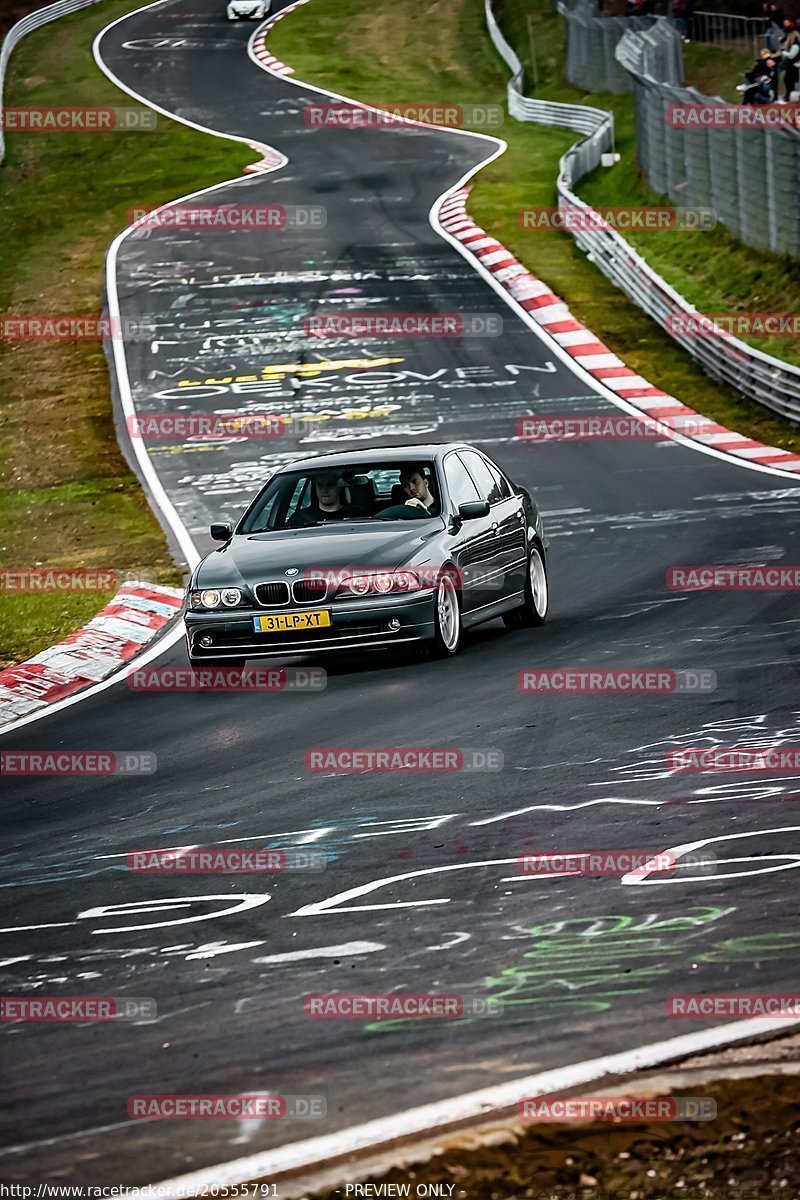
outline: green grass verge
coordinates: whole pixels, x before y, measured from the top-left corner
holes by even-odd
[[[15,570],[37,566],[139,570],[160,582],[178,584],[182,577],[169,556],[163,533],[118,448],[112,422],[108,372],[100,343],[90,342],[0,342],[0,519],[3,525],[1,568]],[[0,169],[0,313],[5,315],[100,314],[105,249],[127,222],[127,211],[134,203],[157,204],[236,175],[255,157],[248,147],[215,139],[159,116],[156,131],[119,133],[7,133],[7,157]],[[7,106],[130,106],[134,102],[106,79],[93,62],[91,46],[94,35],[111,20],[142,5],[140,0],[105,3],[54,23],[28,36],[12,54],[6,90]],[[80,626],[110,599],[110,592],[78,594],[4,594],[0,600],[0,666],[26,658]]]
[[[524,208],[555,205],[558,159],[575,139],[575,134],[507,119],[501,132],[510,148],[478,176],[470,201],[470,214],[568,302],[573,312],[634,369],[702,413],[759,440],[800,453],[800,431],[715,383],[666,335],[585,259],[570,235],[556,231],[522,231],[517,214]],[[403,0],[315,0],[279,24],[270,34],[270,50],[295,68],[298,77],[367,102],[443,101],[453,103],[504,103],[508,71],[493,49],[485,29],[482,0]],[[636,248],[702,311],[797,311],[800,306],[800,269],[797,264],[754,253],[719,229],[709,233],[638,235]],[[532,78],[534,47],[538,95],[566,101],[590,103],[615,110],[621,163],[610,171],[598,172],[580,187],[585,198],[608,204],[662,204],[639,180],[635,166],[632,97],[583,94],[563,82],[563,22],[546,0],[506,0],[502,15],[503,30],[517,48]],[[771,339],[769,351],[789,358],[789,339]]]

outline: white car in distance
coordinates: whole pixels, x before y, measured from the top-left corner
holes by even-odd
[[[226,11],[228,20],[250,19],[263,20],[270,11],[271,0],[229,0]]]

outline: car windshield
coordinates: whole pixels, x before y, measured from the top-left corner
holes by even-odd
[[[359,522],[368,521],[417,520],[438,516],[440,512],[439,489],[433,463],[425,460],[411,462],[390,460],[333,467],[320,463],[306,469],[283,473],[273,477],[245,515],[239,532],[246,534],[323,525],[337,521]]]

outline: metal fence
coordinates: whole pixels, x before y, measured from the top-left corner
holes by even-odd
[[[640,17],[606,17],[598,15],[596,5],[589,0],[558,0],[556,8],[566,21],[565,77],[573,85],[586,91],[624,93],[633,91],[633,80],[615,55],[616,45],[628,31],[645,32],[659,23],[666,24],[666,18],[648,16]],[[658,77],[680,83],[683,79],[680,40],[677,36],[672,44],[659,44],[660,61],[652,63],[653,73]]]
[[[714,126],[715,112],[728,124],[745,114],[759,113],[757,108],[732,105],[718,97],[707,97],[693,89],[673,86],[648,69],[651,63],[641,44],[674,36],[663,24],[643,34],[626,34],[618,44],[616,54],[634,81],[637,157],[652,189],[687,207],[713,207],[719,221],[744,243],[756,249],[794,257],[800,255],[800,133],[794,129]],[[703,115],[703,125],[678,125],[691,112]]]
[[[710,43],[752,54],[753,58],[757,57],[759,51],[764,45],[773,50],[778,50],[778,39],[784,31],[775,26],[769,31],[773,44],[767,45],[767,29],[764,18],[743,16],[699,10],[694,12],[688,33],[692,40],[705,43]]]
[[[59,1],[29,14],[12,26],[5,38],[0,49],[0,115],[3,111],[3,100],[6,68],[12,51],[26,34],[58,18],[99,2],[99,0],[57,0]],[[0,120],[0,163],[2,163],[5,153],[5,141],[3,133],[3,122]]]
[[[713,377],[730,386],[734,391],[800,424],[800,368],[753,349],[735,337],[713,333],[700,337],[685,336],[673,318],[698,314],[696,310],[645,262],[615,229],[603,225],[594,211],[571,191],[579,179],[600,164],[600,155],[613,141],[612,115],[592,108],[579,126],[576,110],[583,107],[539,100],[534,101],[520,97],[522,70],[519,60],[504,38],[494,18],[491,0],[485,0],[487,27],[494,44],[515,75],[509,85],[509,112],[518,119],[565,126],[586,132],[592,120],[595,130],[574,146],[561,158],[557,183],[560,211],[582,214],[580,221],[565,221],[579,245],[603,273],[657,323]],[[641,64],[643,49],[628,45],[628,50]],[[592,114],[599,114],[607,120],[599,124]],[[793,187],[796,196],[797,175]]]

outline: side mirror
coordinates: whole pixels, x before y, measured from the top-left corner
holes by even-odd
[[[484,500],[464,502],[458,506],[458,515],[462,520],[466,520],[482,518],[488,516],[490,512],[490,505],[488,501]]]
[[[231,539],[232,535],[232,529],[230,525],[226,523],[215,523],[210,526],[210,536],[214,541],[225,542]]]

